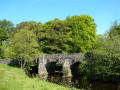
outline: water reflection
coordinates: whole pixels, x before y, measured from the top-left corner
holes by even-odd
[[[109,83],[97,82],[92,82],[88,81],[84,78],[80,78],[70,77],[63,77],[56,75],[49,75],[46,77],[46,81],[47,81],[58,84],[66,86],[71,88],[74,87],[79,89],[90,90],[120,90],[120,84],[113,83]]]
[[[92,90],[120,90],[119,86],[120,88],[120,85],[118,84],[106,83],[94,82],[92,82],[91,86]]]

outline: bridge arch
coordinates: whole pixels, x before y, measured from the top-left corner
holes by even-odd
[[[70,67],[72,76],[74,77],[78,77],[80,73],[79,74],[79,69],[80,61],[76,61],[78,62],[74,62]]]
[[[63,72],[62,74],[63,69],[63,65],[54,61],[55,62],[49,62],[45,65],[48,75],[58,75],[63,76]]]

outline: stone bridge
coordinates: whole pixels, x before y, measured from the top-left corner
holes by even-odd
[[[78,74],[78,67],[80,63],[81,60],[84,60],[84,54],[82,53],[77,54],[79,53],[75,54],[48,54],[40,55],[38,61],[38,74],[41,75],[52,75],[56,74],[61,73],[61,76],[64,69],[68,70],[65,72],[67,72],[67,76],[72,76],[72,75],[74,76]]]

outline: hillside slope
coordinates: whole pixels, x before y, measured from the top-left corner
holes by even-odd
[[[66,88],[66,87],[54,84],[41,80],[37,78],[30,78],[27,76],[25,74],[20,68],[7,65],[8,64],[0,64],[0,90],[70,90],[70,88]]]

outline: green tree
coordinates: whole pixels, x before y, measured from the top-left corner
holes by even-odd
[[[95,44],[96,45],[95,48],[85,54],[86,57],[85,62],[86,60],[85,64],[81,64],[79,67],[79,71],[84,74],[91,80],[99,80],[114,82],[119,82],[120,80],[120,39],[117,38],[119,37],[113,37],[111,40],[108,35],[108,37],[100,36],[97,40]],[[80,67],[83,66],[82,68]]]
[[[36,59],[34,58],[37,58],[39,53],[38,50],[39,45],[38,45],[36,36],[35,35],[33,32],[34,31],[29,31],[28,28],[25,27],[25,28],[20,29],[19,32],[15,33],[14,36],[11,37],[8,42],[9,48],[8,52],[5,54],[10,56],[7,57],[20,61],[21,62],[21,66],[23,69],[25,65],[34,60]]]
[[[67,51],[67,52],[72,53],[84,53],[91,49],[94,42],[95,42],[96,34],[96,26],[94,22],[94,19],[91,17],[87,15],[80,15],[82,16],[77,16],[67,17],[66,19],[69,30],[67,42],[67,47],[66,45]]]
[[[42,46],[40,42],[45,35],[45,34],[42,28],[42,24],[40,23],[38,23],[34,21],[29,21],[31,22],[26,21],[24,22],[22,22],[16,25],[16,27],[13,32],[12,34],[14,35],[14,34],[18,32],[22,29],[24,28],[28,28],[29,31],[33,31],[33,32],[36,36],[37,37],[37,41],[39,44],[39,51],[42,53],[43,52],[41,48],[42,48]]]
[[[3,47],[3,43],[10,37],[10,33],[11,33],[14,27],[12,26],[14,26],[13,23],[4,19],[5,20],[0,20],[0,58],[4,58],[4,52],[3,54],[4,50],[2,49]]]
[[[106,33],[103,35],[97,35],[96,40],[95,38],[95,42],[91,50],[104,50],[105,45],[108,40],[108,34]]]
[[[103,35],[97,35],[97,37],[94,45],[91,51],[86,53],[86,63],[82,65],[80,65],[79,69],[81,73],[86,73],[87,77],[92,80],[98,79],[99,80],[108,81],[113,82],[111,81],[118,82],[120,81],[120,39],[119,32],[120,28],[119,30],[119,25],[115,23],[112,27],[109,32]],[[83,66],[83,68],[80,67]]]
[[[42,38],[43,41],[41,41],[41,45],[43,45],[43,49],[42,47],[44,53],[65,53],[65,46],[67,38],[67,34],[66,21],[57,19],[54,19],[56,20],[46,22],[43,26],[43,30],[45,31],[45,37]]]
[[[111,38],[118,35],[120,38],[120,23],[119,25],[117,20],[115,20],[113,24],[113,26],[112,24],[108,33],[110,37]]]
[[[31,22],[25,21],[26,22],[22,22],[16,25],[16,27],[13,32],[12,34],[15,34],[16,32],[20,32],[18,31],[24,28],[28,28],[29,31],[33,31],[33,32],[37,37],[38,39],[42,34],[42,24],[40,23],[38,23],[34,21],[29,21]]]

